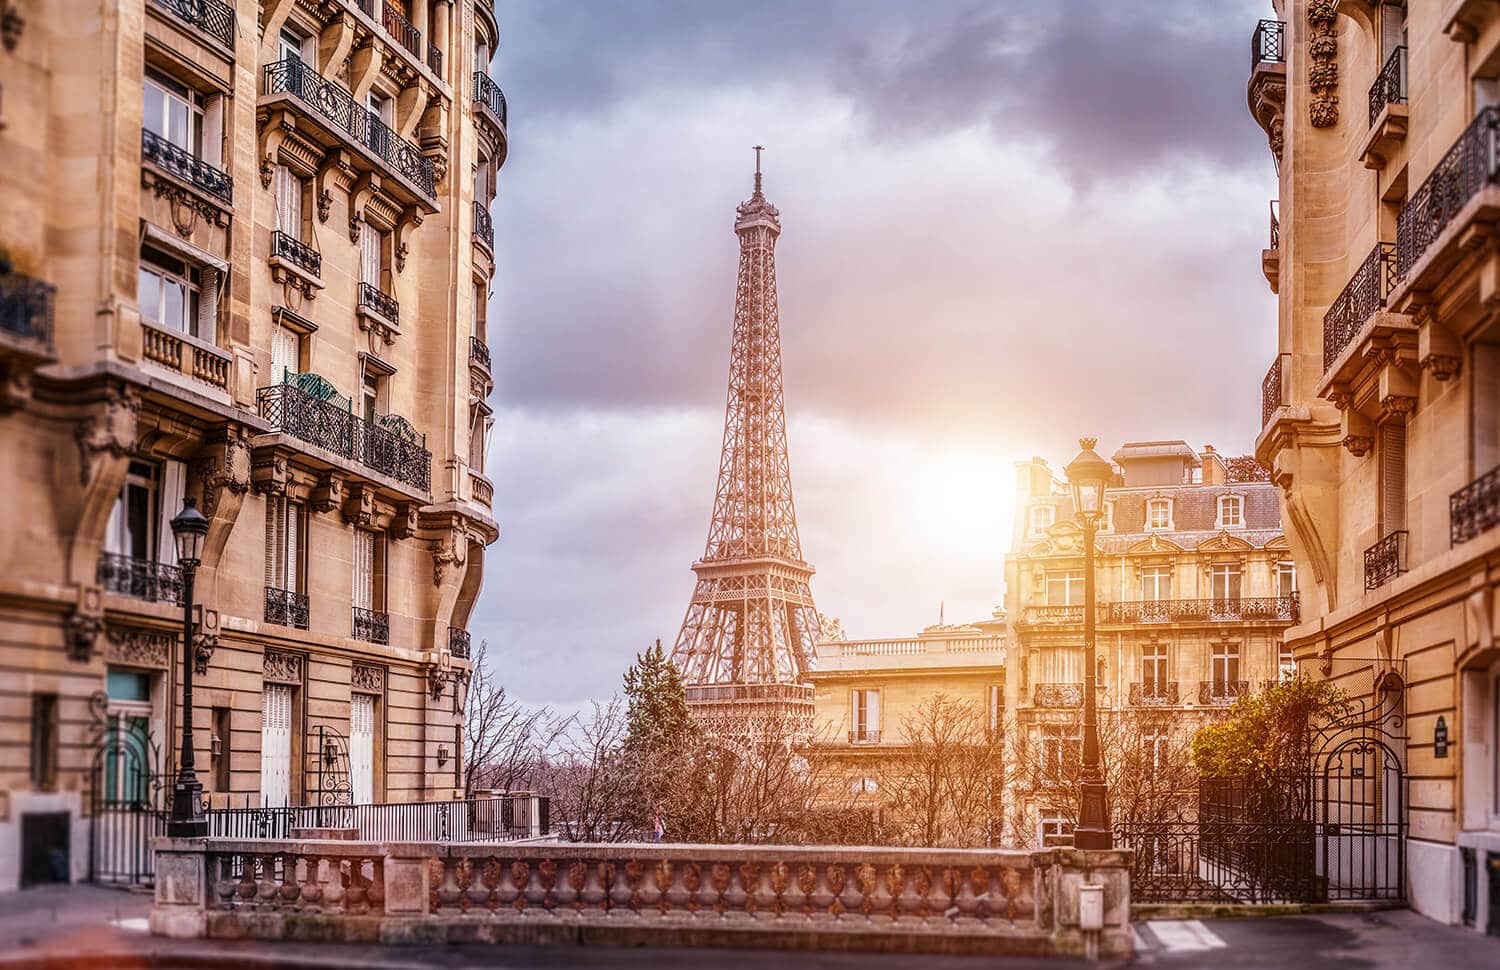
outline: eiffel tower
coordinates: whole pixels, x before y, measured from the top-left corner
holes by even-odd
[[[770,718],[779,719],[777,729],[806,737],[812,730],[813,689],[802,677],[810,665],[820,624],[808,583],[815,570],[803,559],[793,504],[784,412],[775,252],[780,231],[779,212],[763,195],[758,145],[752,198],[738,206],[735,227],[740,249],[725,425],[715,504],[704,556],[692,565],[698,580],[671,658],[682,674],[690,707],[701,721],[727,732],[741,733]]]

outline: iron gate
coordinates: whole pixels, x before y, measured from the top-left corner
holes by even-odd
[[[149,884],[155,880],[151,839],[164,834],[169,813],[166,801],[169,791],[159,772],[159,751],[144,728],[128,721],[114,721],[104,724],[91,768],[89,844],[89,881]]]

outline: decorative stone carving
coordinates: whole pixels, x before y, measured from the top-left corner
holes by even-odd
[[[327,223],[331,211],[334,187],[346,192],[354,180],[354,171],[349,153],[340,149],[332,149],[325,154],[317,172],[315,184],[315,192],[319,222]]]
[[[367,527],[372,525],[374,520],[374,492],[366,485],[351,485],[346,490],[346,495],[341,508],[342,517],[346,523]]]
[[[1436,380],[1443,381],[1449,380],[1458,372],[1460,365],[1460,358],[1452,356],[1433,354],[1422,359],[1421,364],[1422,368],[1428,371]]]
[[[380,695],[385,694],[385,683],[384,670],[379,667],[362,664],[354,664],[351,673],[351,689],[356,692]]]
[[[416,535],[418,529],[420,504],[413,502],[397,503],[396,512],[389,529],[390,534],[397,539],[407,539]]]
[[[311,496],[311,505],[317,512],[330,512],[340,507],[344,500],[344,486],[342,480],[331,471],[325,471],[312,491]]]
[[[1408,416],[1414,412],[1416,408],[1417,400],[1415,396],[1407,395],[1392,394],[1381,398],[1380,403],[1382,411],[1387,417],[1401,417]]]
[[[206,633],[199,631],[194,634],[194,666],[195,674],[202,676],[207,674],[212,657],[218,646],[219,638],[216,633]]]
[[[303,661],[300,655],[271,650],[267,650],[264,655],[263,672],[263,679],[268,682],[301,685],[303,678]]]
[[[444,538],[435,541],[433,552],[434,570],[434,586],[442,586],[448,577],[449,573],[458,569],[465,565],[468,548],[468,536],[461,527],[453,527]]]
[[[228,226],[229,211],[226,207],[182,187],[147,170],[142,170],[142,186],[151,189],[153,197],[167,201],[174,229],[182,238],[189,238],[197,227],[198,219],[202,218],[208,224],[220,227]]]
[[[251,466],[251,483],[258,493],[273,495],[285,495],[288,482],[288,467],[286,457],[269,448],[263,448],[254,450]]]
[[[1373,448],[1373,440],[1371,436],[1351,434],[1345,436],[1342,441],[1343,446],[1355,457],[1364,457]]]
[[[1336,26],[1338,0],[1309,0],[1306,15],[1309,32],[1307,51],[1309,56],[1308,80],[1311,96],[1309,103],[1309,119],[1314,128],[1333,127],[1338,121],[1338,68],[1336,59],[1338,51]]]
[[[118,386],[110,386],[100,409],[77,426],[75,433],[80,452],[81,464],[80,475],[82,484],[87,485],[94,480],[103,457],[124,458],[134,449],[139,411],[139,396]]]
[[[251,480],[251,459],[249,445],[237,428],[226,429],[223,439],[207,446],[206,453],[196,464],[196,471],[202,484],[204,513],[212,518],[224,490],[241,496],[248,490]]]
[[[103,627],[102,617],[75,612],[68,617],[65,626],[65,647],[69,659],[75,662],[86,663],[91,660],[98,636]]]
[[[155,668],[167,668],[170,663],[173,648],[177,641],[177,634],[153,629],[111,625],[104,628],[107,642],[107,658],[112,662]]]

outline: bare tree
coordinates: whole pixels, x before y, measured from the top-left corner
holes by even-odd
[[[563,729],[565,722],[556,718],[547,707],[526,707],[510,697],[487,663],[487,641],[481,641],[474,658],[471,677],[465,700],[465,751],[464,774],[465,794],[471,796],[478,789],[513,790],[528,787],[545,755]]]
[[[622,701],[617,696],[604,703],[594,702],[589,715],[569,719],[536,771],[537,790],[551,799],[551,817],[564,838],[576,842],[618,842],[640,837],[637,822],[642,789],[641,762],[626,750],[627,722]]]
[[[999,802],[1003,775],[1003,743],[999,732],[992,730],[984,709],[941,693],[924,700],[902,723],[904,742],[880,763],[877,780],[884,802],[882,841],[906,845],[935,846],[982,846],[993,843],[998,836],[1000,816]]]

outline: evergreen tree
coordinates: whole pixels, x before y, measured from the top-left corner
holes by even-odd
[[[685,689],[679,672],[664,652],[661,642],[658,638],[653,647],[638,655],[635,662],[624,674],[624,689],[628,700],[626,748],[636,752],[654,754],[667,750],[680,749],[697,736],[698,730],[687,705]]]

